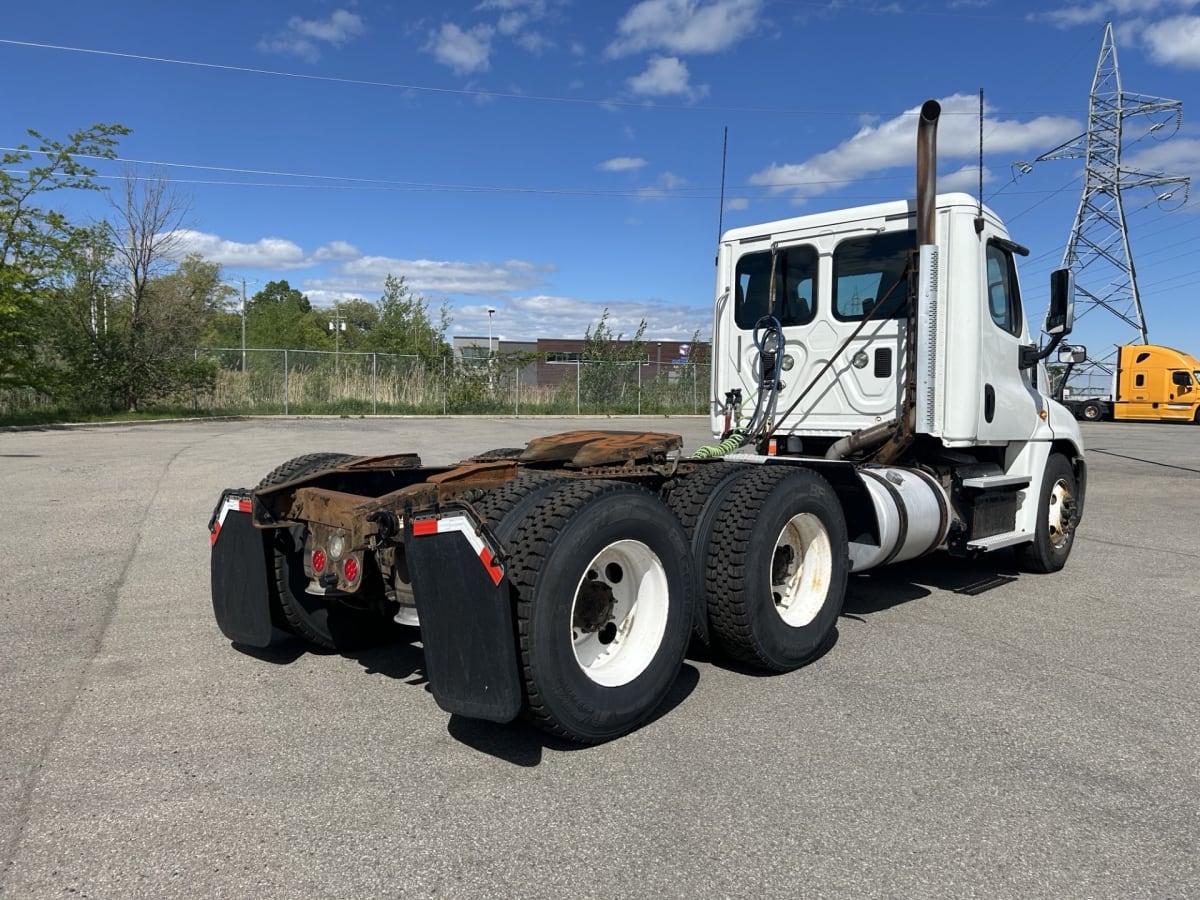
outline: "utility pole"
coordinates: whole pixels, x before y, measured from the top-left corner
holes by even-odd
[[[1036,158],[1036,162],[1064,159],[1085,159],[1085,180],[1081,200],[1062,263],[1076,274],[1076,322],[1098,309],[1109,313],[1132,331],[1121,343],[1148,343],[1148,331],[1129,241],[1129,231],[1122,201],[1122,191],[1137,188],[1152,188],[1159,203],[1167,202],[1181,187],[1185,203],[1191,182],[1188,177],[1130,169],[1121,163],[1125,121],[1135,116],[1151,116],[1151,125],[1142,137],[1162,132],[1171,124],[1177,132],[1182,122],[1182,102],[1127,92],[1122,89],[1111,21],[1107,24],[1091,90],[1087,132]],[[1090,359],[1075,372],[1085,377],[1099,370],[1110,375],[1115,365],[1115,350],[1099,361]],[[1028,163],[1018,163],[1021,173],[1027,171]]]
[[[246,372],[246,280],[243,276],[241,280],[241,302],[240,306],[241,324],[241,370],[243,374]]]
[[[340,364],[340,333],[346,331],[346,325],[345,321],[340,315],[340,308],[335,300],[335,310],[333,318],[329,323],[329,330],[333,331],[335,335],[335,370],[339,368]]]

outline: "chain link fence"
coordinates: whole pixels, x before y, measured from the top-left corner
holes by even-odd
[[[532,355],[460,360],[448,356],[431,360],[383,353],[308,351],[276,349],[209,348],[196,351],[197,358],[211,359],[219,369],[213,391],[194,395],[192,406],[196,411],[268,414],[515,414],[699,414],[706,411],[710,371],[707,364],[649,363],[581,360],[545,366]]]

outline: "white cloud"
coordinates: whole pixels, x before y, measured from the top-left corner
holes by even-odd
[[[661,199],[669,196],[671,192],[686,186],[688,183],[686,179],[668,171],[662,173],[658,178],[655,186],[641,188],[638,192],[638,196],[643,199]]]
[[[325,20],[308,20],[297,17],[290,18],[285,28],[274,35],[261,37],[257,48],[263,52],[298,56],[309,62],[315,62],[320,56],[320,44],[327,44],[339,48],[353,38],[364,34],[366,29],[362,19],[359,15],[338,8]]]
[[[611,57],[620,57],[647,50],[661,48],[676,54],[714,53],[726,49],[750,34],[757,26],[764,0],[643,0],[630,9],[618,24],[618,37],[608,46],[606,53]]]
[[[1043,12],[1027,14],[1026,19],[1034,21],[1046,21],[1060,28],[1099,23],[1132,15],[1146,15],[1190,9],[1196,5],[1197,0],[1094,0],[1094,2],[1072,4]]]
[[[364,256],[344,262],[332,276],[305,281],[305,288],[318,291],[351,292],[358,296],[374,296],[381,292],[384,279],[388,274],[405,277],[407,283],[416,293],[436,296],[455,295],[494,295],[529,289],[542,283],[542,274],[553,271],[553,267],[540,266],[519,260],[510,260],[503,263],[417,259],[413,260],[379,256]]]
[[[980,172],[977,163],[965,165],[954,172],[938,173],[937,188],[939,192],[952,192],[959,191],[977,194],[980,181]],[[995,175],[985,166],[983,173],[983,181],[985,185],[993,183]]]
[[[534,31],[527,31],[514,36],[514,43],[531,53],[538,56],[543,51],[554,47],[555,43],[540,32]]]
[[[660,96],[683,95],[692,100],[707,94],[708,90],[707,86],[692,87],[689,83],[689,71],[685,63],[674,57],[656,57],[651,58],[644,72],[627,80],[627,84],[634,93],[647,96]]]
[[[477,25],[466,32],[454,23],[445,23],[438,32],[430,34],[429,40],[423,49],[432,53],[438,62],[450,68],[457,74],[466,74],[488,70],[490,66],[491,40],[493,36],[493,28],[483,25]]]
[[[1200,174],[1200,138],[1184,138],[1176,136],[1170,140],[1144,147],[1139,146],[1136,152],[1123,156],[1122,165],[1135,170],[1149,172],[1179,173],[1194,175]]]
[[[495,325],[509,333],[516,331],[522,338],[544,337],[581,338],[589,327],[594,328],[607,309],[609,314],[608,325],[626,339],[633,336],[644,319],[648,324],[646,338],[652,345],[655,340],[689,340],[697,330],[705,340],[711,332],[710,313],[706,306],[692,307],[681,304],[666,304],[653,300],[634,300],[598,301],[551,295],[534,295],[506,299],[495,315]]]
[[[266,237],[250,244],[223,239],[217,235],[193,230],[181,230],[175,233],[179,238],[181,256],[194,253],[209,261],[235,268],[249,268],[280,271],[308,268],[322,262],[351,260],[360,256],[359,251],[346,241],[334,241],[309,254],[293,241],[276,237]]]
[[[476,12],[497,11],[501,13],[495,24],[496,31],[501,35],[509,38],[518,46],[533,54],[537,55],[556,45],[555,41],[544,33],[532,27],[534,23],[544,20],[553,13],[552,6],[561,5],[561,0],[486,0],[475,7]]]
[[[616,157],[605,161],[597,165],[597,168],[603,171],[615,172],[635,170],[643,167],[647,165],[647,161],[642,158],[626,157]]]
[[[744,210],[748,208],[750,204],[748,199],[743,197],[734,197],[726,200],[725,205],[726,211],[735,211]]]
[[[1200,16],[1177,16],[1160,21],[1144,28],[1141,36],[1152,59],[1160,64],[1178,66],[1184,68],[1200,68]]]
[[[915,138],[918,106],[903,114],[875,125],[863,125],[857,133],[834,148],[798,163],[772,164],[751,176],[750,184],[769,187],[774,195],[789,193],[798,198],[821,194],[838,189],[859,178],[896,167],[912,167],[915,163]],[[1007,156],[1053,147],[1078,134],[1083,129],[1079,122],[1063,116],[1041,116],[1025,122],[997,118],[994,110],[985,109],[985,152]],[[938,128],[938,155],[942,161],[974,159],[978,153],[978,99],[976,95],[956,94],[942,100],[942,115]]]

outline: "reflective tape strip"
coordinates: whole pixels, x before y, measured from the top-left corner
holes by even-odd
[[[250,499],[233,496],[227,496],[210,530],[210,546],[215,544],[227,514],[230,510],[250,514],[252,507]]]
[[[456,532],[464,536],[484,566],[494,584],[498,585],[504,576],[503,568],[497,561],[494,553],[484,540],[473,522],[466,515],[453,515],[440,518],[414,519],[412,523],[413,535],[418,536]]]

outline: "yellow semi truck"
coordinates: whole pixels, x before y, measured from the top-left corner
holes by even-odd
[[[1137,344],[1119,347],[1117,368],[1113,375],[1113,386],[1111,397],[1062,398],[1062,402],[1080,419],[1091,421],[1103,420],[1178,421],[1200,424],[1200,360],[1184,352],[1160,345]],[[1069,367],[1087,357],[1085,347],[1060,348],[1060,362],[1066,362]]]

